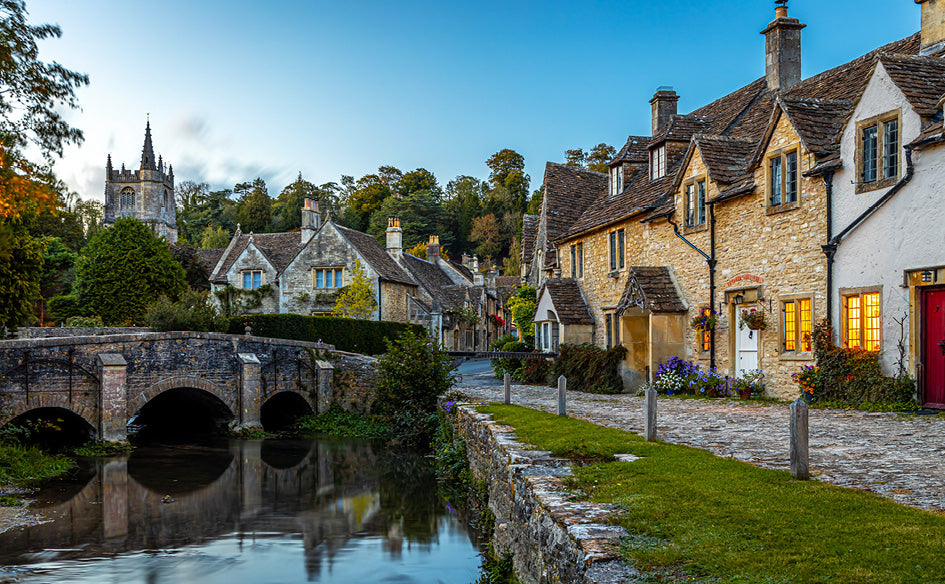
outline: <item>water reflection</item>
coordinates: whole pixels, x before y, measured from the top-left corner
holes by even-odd
[[[297,441],[233,441],[214,444],[140,446],[132,455],[89,464],[72,481],[55,484],[41,492],[34,509],[55,521],[0,535],[0,582],[224,582],[470,582],[476,578],[478,541],[475,531],[450,513],[436,495],[436,480],[428,460],[418,455],[396,454],[361,443]]]

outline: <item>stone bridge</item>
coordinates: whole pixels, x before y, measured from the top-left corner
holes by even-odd
[[[315,413],[323,409],[333,400],[334,365],[323,359],[324,351],[333,349],[331,345],[259,337],[196,332],[167,332],[0,341],[0,425],[36,408],[61,408],[73,412],[87,422],[102,440],[123,440],[127,435],[126,424],[147,403],[168,390],[183,388],[204,392],[216,398],[239,427],[261,427],[261,407],[275,395],[290,392],[301,397]],[[347,361],[374,361],[366,357],[345,353]]]

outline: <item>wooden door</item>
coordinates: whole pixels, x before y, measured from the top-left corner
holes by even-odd
[[[738,378],[743,376],[743,371],[758,369],[758,343],[759,331],[754,331],[747,327],[739,328],[737,324],[731,328],[735,329],[736,353],[735,374]]]
[[[923,369],[923,404],[930,407],[945,408],[945,289],[923,291],[922,309]]]

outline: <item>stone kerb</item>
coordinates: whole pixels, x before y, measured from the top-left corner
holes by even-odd
[[[516,576],[526,584],[561,582],[607,584],[623,582],[640,574],[617,554],[620,538],[629,535],[623,528],[607,525],[606,518],[613,511],[605,506],[588,502],[574,502],[561,481],[572,473],[566,462],[552,457],[549,452],[533,450],[515,439],[512,428],[495,423],[490,416],[476,412],[472,407],[460,405],[455,410],[454,425],[466,443],[470,466],[475,476],[489,484],[489,507],[496,519],[494,544],[497,554],[512,553]]]

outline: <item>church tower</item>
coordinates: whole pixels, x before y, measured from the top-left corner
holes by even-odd
[[[155,161],[149,121],[146,126],[144,143],[139,170],[126,170],[123,163],[120,170],[113,169],[110,153],[107,158],[106,169],[105,198],[103,225],[112,225],[118,217],[129,216],[151,225],[157,235],[165,237],[171,243],[176,242],[177,234],[173,166],[166,167],[160,155]]]

